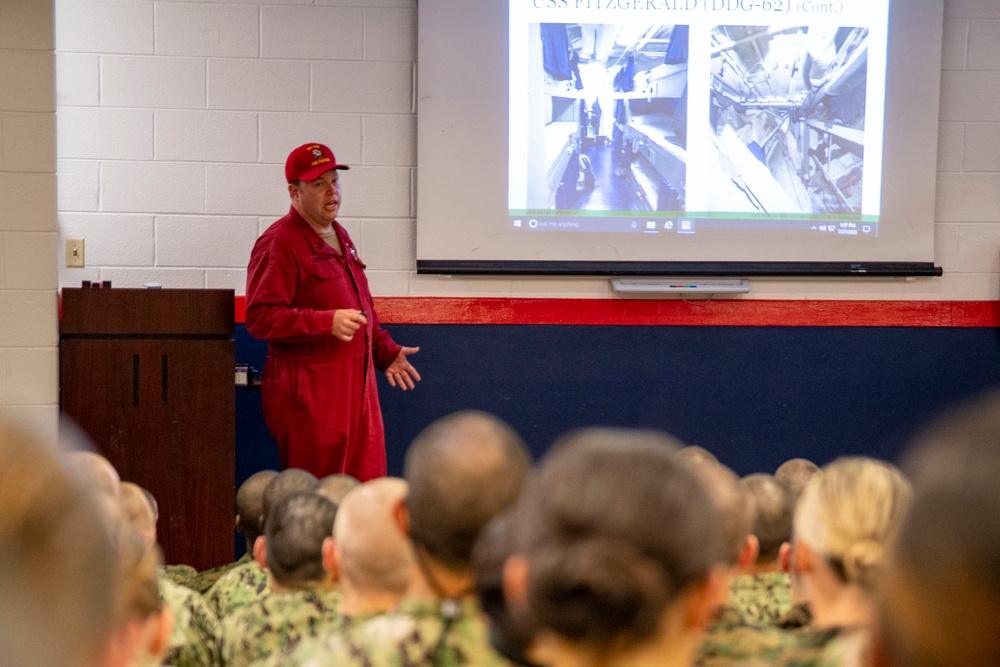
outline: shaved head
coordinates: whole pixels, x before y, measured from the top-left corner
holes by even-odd
[[[521,439],[511,427],[494,416],[479,411],[464,411],[439,419],[418,435],[407,452],[404,475],[410,486],[407,507],[409,513],[411,540],[448,568],[463,569],[470,567],[472,550],[482,528],[489,520],[512,504],[518,496],[532,461]]]
[[[763,473],[756,473],[743,478],[740,482],[741,486],[752,496],[756,513],[752,531],[759,541],[759,559],[767,563],[777,560],[781,545],[791,541],[792,522],[794,509],[793,496],[786,486],[776,481],[773,476]]]
[[[275,471],[265,470],[252,474],[239,488],[236,495],[236,505],[240,532],[246,536],[250,544],[262,533],[261,518],[264,513],[263,499],[265,487],[279,474]]]
[[[413,572],[414,561],[410,544],[394,520],[394,510],[407,494],[408,484],[399,478],[379,478],[359,486],[345,496],[339,508],[334,526],[334,539],[337,545],[340,576],[358,591],[375,590],[402,595],[406,590]]]
[[[318,485],[318,480],[313,474],[301,469],[291,468],[283,471],[274,476],[265,487],[263,495],[263,517],[269,517],[272,508],[289,496],[301,493],[311,493],[315,491]]]
[[[105,495],[117,501],[120,484],[120,478],[118,473],[109,461],[104,457],[94,452],[88,451],[76,451],[68,454],[68,462],[70,466],[81,478],[86,486],[96,493]]]
[[[819,471],[819,467],[811,461],[803,458],[793,458],[782,464],[775,472],[775,479],[786,486],[792,493],[794,501],[797,502],[811,477]]]
[[[130,482],[123,482],[120,488],[119,501],[123,520],[134,529],[137,534],[142,537],[146,544],[151,547],[156,541],[155,515],[152,508],[142,487]]]
[[[680,463],[701,483],[715,507],[721,520],[724,537],[724,556],[727,563],[734,565],[738,562],[748,536],[751,532],[755,516],[755,510],[752,496],[739,484],[739,479],[732,470],[718,463],[702,458],[681,457]]]
[[[333,503],[316,493],[300,493],[285,497],[272,508],[265,523],[265,530],[268,568],[277,581],[286,586],[299,586],[321,581],[325,576],[322,560],[322,546],[325,539],[331,535],[337,509]]]
[[[338,506],[346,495],[352,490],[359,486],[360,482],[351,475],[343,474],[333,474],[320,479],[316,492],[325,497]]]

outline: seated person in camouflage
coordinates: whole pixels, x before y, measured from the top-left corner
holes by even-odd
[[[270,592],[270,576],[268,570],[259,564],[265,559],[266,547],[266,538],[258,535],[253,547],[254,560],[237,566],[219,578],[206,595],[206,599],[215,610],[221,620],[237,609],[247,606]],[[300,493],[311,493],[315,491],[318,481],[315,476],[304,470],[291,468],[283,471],[274,476],[266,486],[263,493],[262,510],[259,520],[266,530],[266,523],[264,517],[269,515],[270,510],[285,498]]]
[[[739,479],[728,467],[708,459],[682,456],[677,459],[702,485],[716,509],[724,542],[724,552],[721,564],[728,568],[727,586],[736,573],[752,564],[756,558],[758,549],[757,538],[751,533],[756,512],[752,497],[746,489],[740,485]],[[728,593],[721,598],[715,626],[751,625],[750,620],[742,616],[741,611],[730,604],[730,596]]]
[[[323,545],[332,532],[337,507],[327,499],[313,492],[288,496],[271,509],[265,522],[266,556],[263,563],[271,573],[270,594],[232,613],[222,621],[219,645],[222,665],[226,667],[243,667],[278,652],[291,649],[305,637],[315,637],[319,630],[331,626],[338,615],[338,599],[333,578],[323,568]]]
[[[518,502],[515,543],[517,552],[507,560],[504,570],[504,587],[510,612],[532,630],[528,654],[533,662],[552,667],[587,667],[598,665],[689,667],[718,600],[725,590],[724,574],[716,567],[724,555],[718,515],[704,488],[675,457],[671,439],[646,433],[600,429],[580,431],[565,437],[548,451]]]
[[[414,441],[407,452],[404,476],[409,485],[408,497],[395,508],[398,523],[411,542],[417,568],[406,596],[394,610],[363,623],[346,625],[342,633],[318,641],[302,643],[283,665],[335,665],[377,667],[420,665],[491,667],[506,664],[488,645],[487,632],[473,588],[471,565],[472,549],[483,526],[515,501],[530,466],[530,456],[517,434],[505,423],[486,413],[469,411],[452,414],[429,425]]]
[[[844,647],[865,644],[874,618],[873,594],[884,576],[888,560],[911,499],[910,485],[900,471],[887,463],[865,458],[841,458],[823,468],[810,479],[800,499],[794,515],[791,566],[793,576],[797,576],[812,614],[812,628],[795,632],[801,641],[780,656],[781,664],[828,664],[844,651]]]
[[[159,551],[154,542],[150,544],[129,525],[125,524],[119,529],[116,540],[118,553],[117,629],[104,657],[107,665],[128,665],[132,667],[150,667],[162,664],[185,664],[166,661],[165,655],[173,618],[171,611],[164,604],[159,592]]]
[[[204,594],[223,576],[236,567],[253,561],[253,548],[257,538],[262,534],[261,516],[263,515],[263,496],[266,485],[279,473],[271,470],[265,470],[253,474],[239,486],[236,496],[236,504],[235,529],[245,538],[246,550],[244,556],[234,562],[204,571],[183,582],[186,586],[199,593]]]
[[[902,460],[903,469],[913,479],[914,501],[905,520],[878,600],[876,653],[884,667],[955,667],[1000,665],[1000,523],[996,520],[1000,513],[1000,394],[993,391],[943,418],[918,438]]]
[[[100,667],[115,624],[114,592],[120,587],[116,556],[103,509],[99,507],[98,493],[76,466],[80,458],[60,455],[54,445],[0,420],[0,573],[0,666],[45,665],[64,667]]]
[[[323,545],[323,568],[337,581],[339,598],[339,613],[331,616],[332,622],[317,630],[316,637],[341,632],[344,625],[362,623],[394,608],[406,592],[413,574],[414,562],[410,544],[395,521],[394,511],[407,494],[407,482],[397,478],[378,478],[365,483],[347,494],[338,508],[332,537],[327,537]],[[295,647],[291,646],[254,664],[258,667],[281,667]]]
[[[339,507],[342,501],[349,492],[358,487],[360,483],[357,479],[350,475],[344,474],[331,474],[320,479],[315,492],[329,500]]]
[[[729,605],[736,609],[747,623],[754,624],[775,624],[790,611],[790,592],[788,575],[781,570],[779,555],[781,545],[791,540],[792,515],[794,510],[792,496],[786,487],[767,474],[757,473],[743,478],[740,483],[753,499],[755,514],[752,534],[757,544],[757,558],[751,563],[743,567],[741,573],[734,576],[730,589]]]
[[[339,507],[333,535],[324,546],[324,564],[339,583],[340,613],[353,623],[362,622],[394,608],[405,594],[413,577],[415,564],[410,544],[395,521],[394,511],[407,497],[408,485],[404,480],[396,478],[381,478],[367,482],[348,493]]]
[[[781,570],[789,575],[790,602],[792,607],[774,625],[784,629],[798,629],[810,626],[812,622],[811,612],[804,596],[801,592],[797,575],[790,572],[791,544],[790,539],[779,549],[779,561]],[[790,491],[794,508],[810,478],[819,471],[819,467],[810,460],[802,458],[792,458],[778,467],[774,475],[775,481],[782,484]]]
[[[184,667],[211,667],[218,664],[217,638],[219,630],[218,619],[203,598],[193,591],[176,583],[167,576],[161,568],[158,579],[160,597],[165,607],[171,611],[173,618],[173,627],[166,644],[163,664]],[[148,548],[156,549],[155,515],[143,489],[135,484],[123,482],[120,488],[121,513],[124,520],[143,540]]]

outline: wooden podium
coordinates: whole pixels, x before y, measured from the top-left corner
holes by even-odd
[[[156,497],[159,507],[158,537],[167,563],[186,563],[200,570],[232,561],[235,469],[234,294],[232,290],[79,288],[63,290],[60,335],[60,405],[63,412],[75,420],[117,469],[123,479],[143,486]]]

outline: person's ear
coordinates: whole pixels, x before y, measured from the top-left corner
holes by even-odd
[[[524,607],[527,603],[530,576],[528,560],[522,555],[516,554],[509,557],[504,564],[502,576],[502,587],[505,599],[509,607]]]
[[[778,559],[780,571],[786,574],[789,574],[791,570],[791,542],[783,542],[779,549]]]
[[[296,198],[296,194],[298,190],[297,186],[292,183],[288,183],[288,191],[290,199],[294,200]]]
[[[238,513],[235,517],[234,522],[234,526],[237,531],[238,532],[242,532],[241,529],[241,521],[240,516]]]
[[[759,540],[754,534],[748,534],[739,556],[739,566],[743,568],[750,568],[756,561],[759,555]]]
[[[156,627],[150,645],[150,652],[152,656],[158,657],[162,657],[168,647],[168,643],[174,627],[175,619],[173,610],[168,607],[164,607],[155,619]]]
[[[339,555],[336,543],[333,537],[326,537],[322,545],[322,562],[324,569],[331,581],[340,583],[340,578]]]
[[[256,540],[253,547],[253,556],[256,563],[263,569],[267,570],[267,559],[266,536],[259,536]]]
[[[393,514],[394,521],[402,533],[408,538],[410,537],[410,516],[406,504],[405,498],[397,501],[394,505],[392,514]]]

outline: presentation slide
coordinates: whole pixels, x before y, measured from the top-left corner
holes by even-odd
[[[943,0],[422,0],[418,6],[419,46],[417,72],[417,270],[422,273],[631,275],[941,275],[934,263],[934,223]]]
[[[509,225],[540,231],[691,234],[730,229],[773,229],[864,238],[879,235],[889,2],[885,0],[534,0],[509,4]]]

